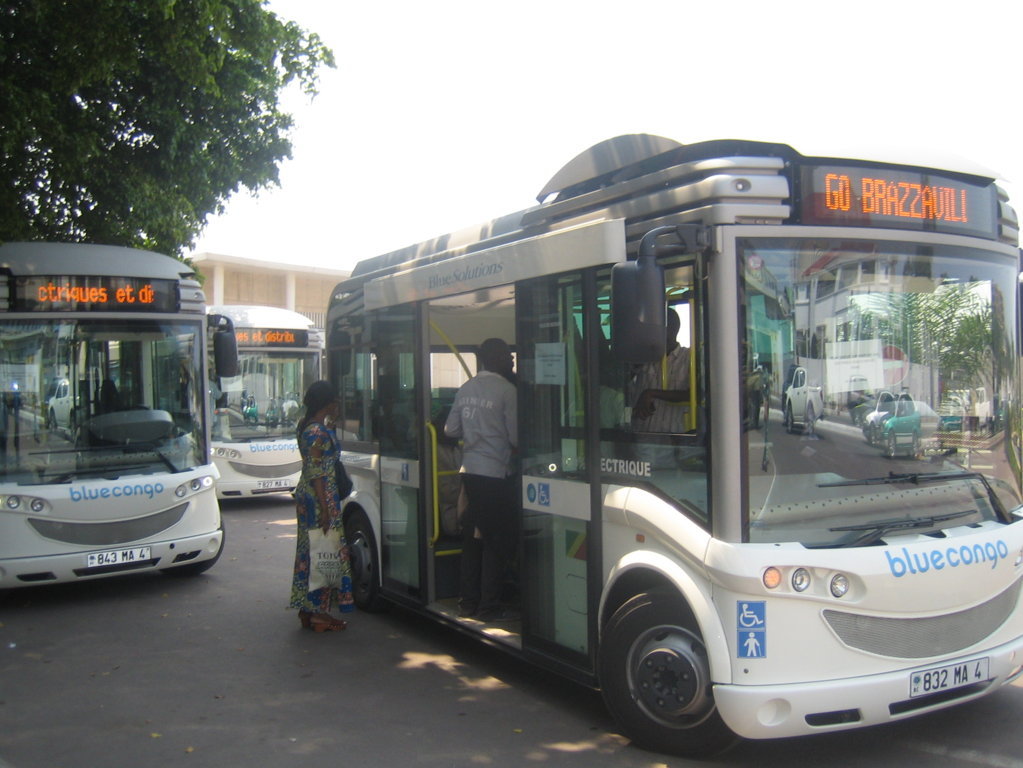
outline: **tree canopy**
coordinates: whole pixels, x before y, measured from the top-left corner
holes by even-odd
[[[177,255],[192,244],[210,214],[221,212],[228,197],[243,186],[255,191],[278,183],[278,164],[290,155],[291,116],[281,111],[278,96],[294,80],[309,94],[314,93],[319,66],[334,66],[333,55],[318,36],[276,16],[257,0],[7,0],[0,11],[0,241],[51,240],[129,245]]]

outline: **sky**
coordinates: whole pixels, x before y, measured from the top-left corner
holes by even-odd
[[[1003,0],[942,1],[893,0],[851,4],[814,1],[638,0],[599,3],[592,0],[430,0],[372,0],[269,0],[269,9],[319,35],[335,53],[337,69],[321,69],[318,95],[311,100],[292,88],[284,95],[285,108],[294,116],[293,157],[280,165],[280,186],[253,195],[244,189],[229,200],[225,213],[210,219],[194,250],[340,271],[352,269],[357,261],[532,206],[543,185],[568,161],[595,143],[625,133],[656,133],[683,143],[722,138],[781,141],[806,154],[841,154],[862,149],[915,158],[961,158],[996,172],[1023,213],[1023,152],[1017,107],[1023,63],[1018,10]]]

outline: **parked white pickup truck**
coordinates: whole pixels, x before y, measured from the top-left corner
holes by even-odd
[[[806,368],[792,365],[783,390],[783,409],[786,431],[790,433],[801,432],[812,434],[817,420],[823,417],[823,399],[821,386],[809,384]]]

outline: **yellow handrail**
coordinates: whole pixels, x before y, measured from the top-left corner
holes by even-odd
[[[431,461],[430,470],[432,478],[433,531],[430,541],[430,546],[434,546],[440,537],[442,529],[440,510],[440,478],[459,474],[459,470],[439,470],[438,465],[437,434],[435,426],[428,422],[427,427],[430,436],[431,452]]]
[[[430,326],[438,335],[456,357],[467,377],[471,378],[473,375],[464,360],[461,354],[454,344],[443,330],[432,320],[430,320]]]
[[[688,368],[690,397],[687,403],[689,410],[685,415],[684,426],[687,431],[695,430],[696,400],[697,400],[695,354],[695,344],[690,333],[690,347],[688,348],[689,362]],[[669,389],[668,372],[668,354],[661,359],[661,387],[664,391]],[[690,328],[693,328],[693,307],[689,303],[690,319]]]
[[[430,468],[432,479],[432,484],[433,530],[429,546],[433,547],[439,539],[441,527],[440,522],[439,495],[439,474],[438,467],[437,434],[435,426],[430,421],[426,425],[430,436],[431,452],[431,464]]]
[[[439,477],[458,474],[458,470],[449,470],[439,471],[438,466],[437,433],[433,424],[428,421],[427,426],[430,435],[431,451],[431,468],[433,496],[432,502],[433,510],[433,532],[429,543],[432,548],[440,538],[442,527],[440,517],[440,504],[439,500],[440,490]],[[445,332],[431,318],[430,326],[455,356],[462,368],[467,378],[472,378],[473,375],[460,352]],[[436,555],[461,553],[459,549],[435,553]]]

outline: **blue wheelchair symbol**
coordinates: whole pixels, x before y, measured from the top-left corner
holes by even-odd
[[[539,492],[538,497],[538,504],[544,506],[550,506],[551,500],[550,485],[547,483],[538,483],[538,488]]]
[[[746,629],[762,629],[766,628],[766,601],[739,601],[737,604],[737,624],[739,628]]]

